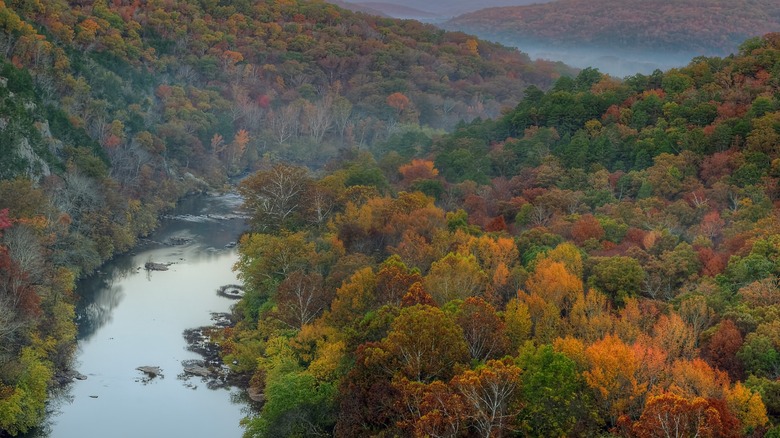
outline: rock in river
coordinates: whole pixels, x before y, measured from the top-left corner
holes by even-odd
[[[146,270],[155,271],[167,271],[170,264],[157,263],[153,262],[148,262],[144,265]]]
[[[190,366],[183,367],[186,373],[202,377],[208,377],[212,374],[206,367],[198,365],[194,365]]]
[[[136,368],[138,370],[146,374],[151,378],[157,377],[162,375],[162,371],[160,367],[154,366],[141,366]]]

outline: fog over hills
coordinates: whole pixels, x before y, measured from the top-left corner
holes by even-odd
[[[426,22],[437,23],[443,22],[457,16],[486,8],[528,5],[541,2],[532,0],[488,0],[484,1],[456,0],[433,0],[422,3],[416,0],[359,1],[337,1],[333,3],[343,7],[357,11],[376,14],[405,19],[414,19]],[[541,0],[542,3],[550,0]]]
[[[663,69],[686,64],[689,59],[698,56],[725,56],[736,51],[743,40],[780,30],[780,2],[765,0],[688,0],[680,1],[658,0],[559,0],[549,3],[520,6],[487,8],[459,16],[440,25],[447,29],[463,31],[519,48],[533,57],[559,60],[578,67],[594,66],[619,77],[641,71],[647,73],[657,68]]]

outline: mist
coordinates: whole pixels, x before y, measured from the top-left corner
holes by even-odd
[[[644,74],[649,74],[656,70],[666,71],[672,68],[685,66],[695,57],[708,54],[691,52],[671,52],[633,50],[629,51],[619,51],[610,49],[587,47],[556,47],[539,44],[518,43],[510,44],[502,43],[506,45],[517,48],[526,53],[533,59],[540,59],[563,62],[568,65],[581,69],[589,67],[597,68],[601,72],[617,78],[622,78],[639,73]]]

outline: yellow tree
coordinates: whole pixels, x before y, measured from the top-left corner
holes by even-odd
[[[640,365],[632,348],[613,335],[608,335],[603,339],[598,341],[586,348],[585,353],[588,363],[588,368],[583,374],[589,387],[593,390],[594,396],[601,409],[612,425],[616,424],[618,418],[627,413],[646,390],[645,385],[639,383],[636,375]]]
[[[433,263],[429,273],[425,278],[424,283],[425,287],[437,302],[442,305],[454,299],[462,299],[480,294],[484,290],[486,282],[486,276],[473,255],[463,255],[449,252],[445,257]]]
[[[546,253],[545,257],[554,261],[563,263],[568,271],[576,276],[581,277],[583,274],[583,270],[582,255],[579,248],[575,245],[569,242],[564,242],[554,248]]]
[[[672,364],[670,375],[671,381],[669,387],[670,391],[685,397],[698,397],[723,399],[729,388],[729,377],[725,372],[714,369],[704,361],[698,358],[691,360],[678,360]]]
[[[565,327],[561,318],[559,308],[553,304],[546,301],[542,297],[535,293],[531,294],[520,292],[518,296],[519,300],[527,306],[531,324],[531,332],[535,340],[541,343],[548,343],[557,337],[564,335],[563,330]]]
[[[564,263],[545,258],[538,262],[536,268],[525,284],[526,290],[531,294],[537,294],[547,302],[554,305],[565,314],[570,313],[572,307],[578,296],[583,293],[583,284],[580,278],[567,270]]]
[[[520,302],[517,298],[513,298],[507,305],[503,313],[503,317],[506,329],[506,333],[510,343],[510,351],[515,354],[523,343],[530,338],[532,324],[528,306],[524,303]]]
[[[696,352],[696,339],[693,329],[683,321],[681,317],[675,312],[671,312],[669,316],[663,315],[659,318],[653,329],[653,343],[658,347],[666,351],[670,362],[678,358],[689,359],[693,358]]]
[[[591,290],[586,294],[579,294],[572,308],[569,318],[569,323],[573,334],[577,337],[589,342],[593,342],[601,338],[612,331],[613,322],[609,309],[609,302],[606,296],[596,290]]]
[[[336,291],[336,295],[331,305],[331,309],[328,319],[331,323],[337,327],[344,327],[350,324],[370,310],[376,308],[376,275],[371,267],[366,267],[356,272],[340,287]]]
[[[761,395],[749,389],[740,382],[737,382],[726,394],[726,401],[729,408],[741,422],[745,431],[752,430],[765,426],[768,422],[766,406],[762,400]]]

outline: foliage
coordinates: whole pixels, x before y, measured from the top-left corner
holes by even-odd
[[[430,436],[509,435],[568,436],[759,435],[775,426],[780,414],[777,380],[780,344],[776,274],[780,273],[780,224],[776,212],[780,158],[775,135],[780,39],[772,34],[744,45],[741,53],[726,59],[697,58],[684,68],[617,81],[589,68],[574,78],[561,79],[548,91],[529,87],[522,102],[498,118],[460,123],[452,134],[435,136],[429,144],[408,133],[391,137],[386,149],[343,153],[342,159],[314,172],[299,170],[304,208],[280,225],[263,220],[268,194],[248,199],[248,211],[267,234],[250,233],[242,239],[237,270],[247,286],[247,295],[235,310],[239,325],[225,332],[225,360],[239,359],[240,368],[255,373],[255,383],[273,392],[298,391],[322,402],[316,409],[291,392],[288,404],[271,402],[269,423],[251,433],[299,433],[316,432],[289,428],[293,418],[337,436]],[[423,105],[408,88],[390,87],[380,101],[388,115],[409,121]],[[435,198],[417,191],[420,181],[436,183]],[[318,195],[329,206],[325,215],[308,208]],[[276,165],[268,163],[247,181],[264,180]]]

